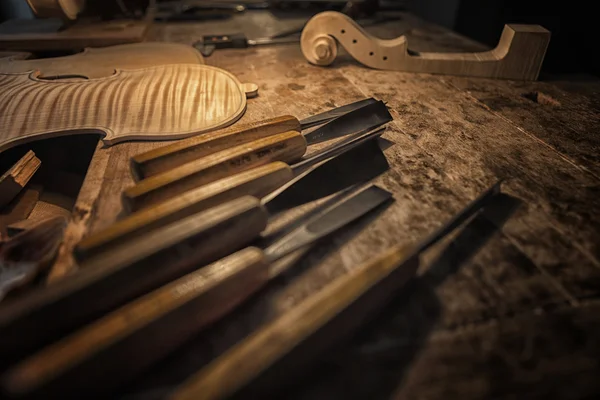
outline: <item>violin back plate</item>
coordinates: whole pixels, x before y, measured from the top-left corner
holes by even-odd
[[[31,140],[71,134],[100,133],[106,146],[128,140],[166,140],[182,138],[230,125],[242,116],[246,107],[246,96],[241,84],[232,74],[221,69],[204,65],[184,64],[172,64],[134,70],[117,70],[112,76],[90,79],[40,79],[40,72],[0,73],[0,151]]]

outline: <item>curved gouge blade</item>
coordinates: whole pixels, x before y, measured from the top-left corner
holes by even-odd
[[[386,106],[382,101],[377,101],[356,109],[330,121],[312,132],[305,135],[306,140],[309,145],[323,142],[335,138],[352,134],[357,134],[371,130],[393,120],[393,119]]]
[[[146,179],[127,189],[123,193],[123,203],[126,210],[134,212],[180,195],[189,190],[215,181],[224,177],[275,161],[291,162],[300,158],[306,152],[306,142],[303,136],[295,130],[257,140],[253,142],[237,146],[215,153]]]
[[[263,203],[271,216],[275,215],[281,212],[316,200],[325,197],[356,184],[364,183],[374,179],[389,169],[388,162],[375,137],[361,145],[351,149],[347,152],[317,164],[281,186],[263,199]]]
[[[366,99],[360,100],[328,111],[311,116],[301,120],[300,123],[301,127],[303,130],[332,120],[354,110],[373,103],[377,101],[373,98],[368,98]]]
[[[251,393],[247,398],[264,398],[270,387],[279,381],[273,375],[296,372],[340,339],[345,334],[350,333],[376,312],[393,294],[414,276],[418,266],[418,258],[406,258],[410,252],[402,248],[395,248],[337,279],[279,318],[247,337],[190,378],[173,392],[169,400],[226,399],[245,388],[244,394]],[[251,396],[258,392],[258,397]]]
[[[336,203],[325,207],[302,226],[285,235],[264,252],[257,248],[249,247],[176,280],[122,307],[54,344],[45,348],[9,370],[2,378],[3,389],[14,395],[27,395],[42,393],[46,396],[70,396],[93,389],[102,390],[115,385],[160,359],[199,330],[225,315],[269,281],[269,263],[317,240],[329,234],[368,212],[390,198],[391,194],[375,186],[352,189]]]
[[[290,167],[282,162],[274,162],[269,164],[248,170],[193,189],[157,205],[136,212],[114,223],[105,229],[94,233],[77,244],[74,254],[79,262],[100,253],[111,251],[111,249],[148,232],[154,230],[198,212],[245,195],[261,198],[292,179],[293,173]]]
[[[234,251],[254,240],[266,226],[268,215],[256,198],[246,196],[194,215],[147,234],[88,260],[76,274],[32,293],[0,308],[0,353],[7,358],[22,355],[43,345],[74,328],[89,321],[126,302],[186,273]],[[42,333],[39,327],[45,327]]]
[[[136,181],[156,175],[213,153],[266,137],[290,131],[301,131],[301,124],[294,116],[283,116],[236,126],[204,134],[178,141],[172,144],[139,154],[131,158],[131,170]]]

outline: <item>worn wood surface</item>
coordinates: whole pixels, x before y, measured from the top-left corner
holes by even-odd
[[[351,342],[326,355],[286,397],[297,399],[363,398],[444,399],[585,398],[600,394],[600,339],[600,260],[600,197],[597,126],[600,85],[596,80],[573,81],[541,75],[541,81],[529,83],[370,70],[343,55],[328,69],[307,64],[297,44],[237,50],[217,50],[206,62],[229,70],[241,80],[259,82],[260,95],[250,102],[242,123],[287,114],[300,118],[371,95],[387,102],[395,119],[384,136],[391,144],[385,151],[392,168],[376,182],[394,193],[396,201],[368,224],[360,222],[302,257],[299,263],[231,316],[183,346],[162,363],[123,388],[115,397],[146,400],[164,397],[177,384],[245,336],[308,297],[336,277],[344,275],[364,261],[394,245],[416,243],[498,178],[507,178],[502,190],[523,203],[498,233],[486,234],[486,226],[431,251],[419,271],[419,277]],[[76,268],[70,252],[82,237],[111,225],[121,212],[120,192],[133,183],[129,169],[129,157],[163,145],[159,143],[124,143],[108,148],[98,146],[76,204],[58,260],[49,278],[52,283]],[[155,25],[150,38],[191,44],[203,34],[242,30],[250,37],[260,37],[301,24],[303,18],[276,19],[266,13],[249,13],[225,23]],[[415,51],[478,51],[484,48],[455,34],[404,15],[404,19],[369,31],[390,39],[406,32]]]
[[[505,26],[497,46],[493,50],[478,52],[409,52],[407,37],[403,35],[393,39],[381,39],[366,32],[351,18],[341,13],[330,11],[318,14],[308,22],[302,32],[301,45],[304,56],[312,64],[324,66],[330,65],[336,58],[338,53],[338,43],[359,62],[372,68],[386,70],[506,79],[523,80],[534,80],[538,77],[550,38],[550,32],[541,26],[535,25],[509,24]]]

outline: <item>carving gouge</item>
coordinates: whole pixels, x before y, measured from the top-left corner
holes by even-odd
[[[489,203],[500,190],[500,182],[487,190],[428,238],[413,249],[403,246],[397,246],[378,256],[334,281],[273,322],[258,330],[242,341],[184,382],[168,399],[175,400],[225,399],[244,389],[245,398],[264,398],[264,393],[283,380],[284,371],[303,368],[311,361],[345,336],[350,334],[387,302],[393,294],[415,275],[418,267],[420,254],[471,218]]]
[[[245,196],[203,211],[189,206],[186,214],[180,212],[175,218],[163,218],[161,228],[143,226],[133,238],[118,238],[111,243],[110,249],[96,254],[80,263],[81,268],[76,274],[34,292],[0,309],[0,352],[3,356],[0,362],[9,362],[29,351],[35,350],[75,328],[90,321],[122,304],[188,272],[233,252],[257,238],[266,225],[269,217],[269,204],[280,207],[277,197],[266,205],[254,197]],[[348,175],[329,187],[333,190],[338,190],[357,182],[356,176]],[[298,186],[300,191],[308,191],[303,183],[313,184],[314,180],[310,174],[298,181],[287,191],[291,191]],[[322,191],[316,191],[315,200],[325,195]],[[321,168],[330,169],[329,164],[338,158],[326,162]],[[43,332],[39,332],[38,326],[45,326]],[[384,157],[380,149],[376,149],[380,157]],[[286,190],[281,196],[284,202]],[[170,208],[171,212],[179,212]]]
[[[83,239],[75,248],[75,256],[80,261],[100,253],[109,251],[113,247],[151,230],[159,228],[176,220],[243,195],[249,195],[262,198],[262,202],[272,214],[324,197],[353,184],[370,180],[387,170],[389,166],[376,140],[384,129],[380,128],[356,138],[347,138],[344,146],[334,148],[343,152],[334,158],[322,160],[318,157],[311,163],[305,162],[294,169],[281,162],[275,162],[224,178],[173,197],[155,206],[142,209]],[[355,165],[357,158],[364,162],[358,169]],[[320,158],[333,154],[325,151]]]
[[[153,176],[210,154],[259,139],[291,131],[299,132],[305,129],[337,119],[335,123],[332,122],[304,136],[308,145],[356,132],[353,127],[359,117],[366,115],[362,113],[338,120],[338,118],[350,112],[377,102],[374,98],[368,98],[312,116],[300,121],[296,118],[288,115],[236,126],[208,133],[182,140],[166,146],[136,155],[131,160],[131,169],[135,180],[139,180]],[[386,115],[382,110],[379,115]],[[367,109],[368,113],[374,109]]]
[[[289,162],[298,161],[306,152],[306,143],[303,136],[297,132],[290,131],[237,146],[211,154],[141,181],[125,190],[122,197],[125,210],[131,212],[168,200],[198,186],[204,185],[237,173],[275,161]],[[344,115],[340,119],[361,116],[365,109],[373,109],[376,113],[365,113],[362,120],[352,125],[353,135],[318,152],[307,160],[301,161],[297,164],[309,164],[321,159],[323,154],[333,154],[358,135],[389,122],[391,118],[384,104],[378,102]],[[339,120],[335,120],[329,123],[334,123]]]
[[[374,186],[365,189],[354,188],[332,205],[314,215],[304,223],[283,236],[265,249],[248,247],[166,285],[120,308],[41,351],[10,369],[2,378],[2,388],[11,395],[21,396],[37,393],[47,397],[83,394],[90,390],[104,390],[139,372],[160,359],[205,327],[228,313],[267,283],[274,275],[271,269],[272,263],[330,234],[391,199],[391,193]]]

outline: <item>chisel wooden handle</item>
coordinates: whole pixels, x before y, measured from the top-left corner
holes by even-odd
[[[224,399],[244,388],[244,398],[272,398],[274,385],[285,383],[284,377],[295,369],[305,367],[309,362],[350,333],[372,315],[400,288],[414,275],[418,266],[418,255],[409,253],[404,249],[399,247],[391,250],[336,280],[273,322],[246,338],[189,379],[168,398],[177,400]]]
[[[249,247],[187,275],[152,292],[120,308],[21,362],[2,376],[2,389],[13,397],[39,395],[46,398],[70,398],[77,395],[82,396],[92,391],[96,394],[100,391],[110,389],[140,372],[169,353],[203,328],[225,315],[266,283],[269,279],[269,269],[261,249]]]
[[[245,143],[273,135],[289,131],[301,131],[300,121],[292,116],[287,115],[242,125],[238,125],[175,142],[175,143],[136,155],[131,160],[131,168],[134,178],[138,180],[153,176],[216,152]]]
[[[122,245],[125,241],[131,241],[140,235],[159,228],[182,218],[233,199],[246,195],[261,198],[267,195],[293,178],[293,173],[290,167],[282,162],[275,162],[251,169],[191,190],[181,195],[149,208],[143,209],[120,220],[103,230],[99,231],[84,239],[75,247],[75,257],[80,261],[100,253],[110,251],[113,247]]]
[[[275,161],[291,162],[297,160],[303,156],[307,147],[306,141],[300,132],[294,131],[288,131],[227,149],[190,162],[165,172],[143,180],[123,192],[123,201],[125,209],[129,211],[137,211],[177,196],[191,189],[240,172]]]
[[[268,214],[256,198],[245,196],[178,221],[163,228],[149,233],[90,259],[82,265],[77,273],[54,284],[40,289],[0,309],[0,353],[3,357],[11,355],[21,355],[25,352],[37,349],[69,331],[98,317],[129,301],[189,272],[235,251],[253,241],[266,226]]]

